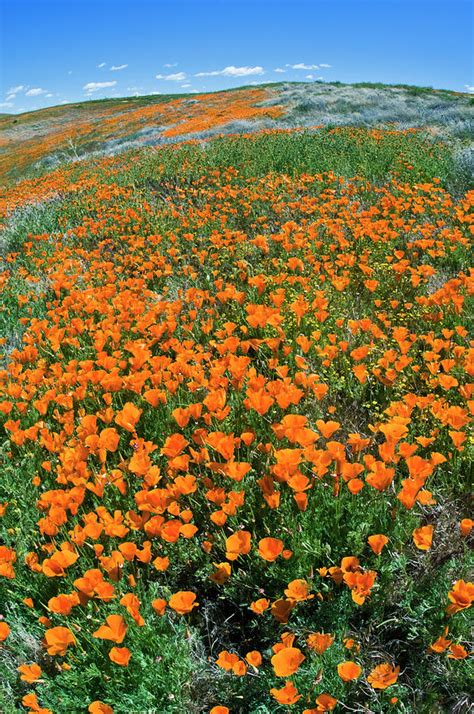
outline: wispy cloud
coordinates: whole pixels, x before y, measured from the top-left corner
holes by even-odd
[[[279,73],[285,73],[286,71],[285,69],[281,68],[276,68],[275,67],[274,72]]]
[[[298,63],[296,64],[286,64],[286,67],[288,67],[295,70],[314,70],[319,69],[320,66],[315,64],[308,65],[304,63]]]
[[[40,96],[46,94],[47,94],[47,90],[38,87],[34,87],[27,90],[25,93],[26,96]]]
[[[166,63],[162,66],[165,68],[172,68],[178,66],[178,63],[176,62],[174,63]]]
[[[9,108],[13,107],[13,104],[14,103],[6,101],[8,102],[4,102],[0,103],[0,108]]]
[[[329,64],[324,63],[320,63],[320,68],[331,68],[331,65]]]
[[[15,95],[25,90],[27,88],[23,85],[18,85],[13,87],[12,87],[8,90],[7,94],[11,95]]]
[[[221,70],[217,70],[206,72],[200,72],[195,74],[196,77],[213,76],[223,76],[238,77],[254,75],[261,75],[265,73],[263,67],[259,66],[250,67],[246,66],[238,67],[232,66],[228,66]]]
[[[106,66],[106,63],[105,62],[101,62],[101,63],[97,65],[97,68],[102,68]]]
[[[166,75],[158,74],[156,75],[156,79],[170,81],[183,81],[186,79],[187,75],[183,72],[177,72],[179,73],[175,73]]]
[[[465,88],[469,93],[474,93],[474,86],[468,85],[466,83]]]
[[[110,67],[110,71],[119,71],[124,69],[128,67],[128,64],[124,64],[120,65],[113,65]]]
[[[89,93],[93,93],[102,89],[113,87],[117,84],[117,81],[105,81],[103,82],[90,82],[84,85],[83,90]]]

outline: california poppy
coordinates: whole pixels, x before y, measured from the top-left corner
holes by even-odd
[[[375,667],[370,673],[367,678],[368,683],[375,689],[386,689],[397,681],[400,668],[399,666],[394,667],[386,662]]]
[[[121,615],[111,614],[106,619],[106,625],[102,625],[99,629],[93,632],[93,637],[112,641],[118,644],[122,643],[125,637],[128,627]]]
[[[301,697],[298,691],[291,681],[286,681],[284,687],[278,689],[274,688],[270,689],[270,693],[273,697],[279,704],[286,705],[291,705],[296,703]]]
[[[382,534],[378,534],[376,535],[372,535],[368,537],[368,542],[371,548],[376,555],[379,555],[385,546],[388,542],[388,537]]]
[[[280,539],[271,537],[267,537],[260,540],[258,547],[258,551],[260,556],[265,560],[272,562],[276,560],[281,553],[283,549],[283,543]]]
[[[339,677],[344,681],[351,681],[356,679],[361,675],[362,669],[359,665],[354,662],[350,661],[346,661],[338,664],[337,669]]]
[[[413,540],[417,548],[425,551],[431,549],[434,527],[432,524],[427,526],[419,527],[413,531]]]
[[[298,670],[305,657],[298,648],[290,647],[286,647],[281,650],[270,659],[276,675],[280,677],[285,677],[290,676]]]
[[[179,614],[182,615],[186,614],[192,611],[193,608],[198,606],[199,604],[196,600],[196,594],[192,592],[188,591],[179,591],[171,596],[168,603],[169,607]]]
[[[17,668],[21,675],[20,679],[28,683],[32,683],[38,680],[42,673],[41,667],[35,663],[27,664],[21,665]]]
[[[116,664],[123,666],[128,666],[129,661],[131,656],[131,653],[129,649],[125,647],[118,648],[113,646],[109,653],[109,659]]]
[[[56,626],[45,631],[45,642],[48,654],[53,655],[57,655],[64,656],[69,646],[76,644],[76,640],[73,634],[68,628],[61,626]]]

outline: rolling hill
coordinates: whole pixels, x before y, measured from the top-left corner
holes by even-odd
[[[203,139],[222,133],[244,133],[265,129],[343,125],[399,128],[426,128],[436,135],[462,142],[472,136],[473,99],[470,95],[421,87],[380,85],[367,83],[355,85],[316,83],[283,83],[252,86],[202,95],[157,95],[90,101],[53,107],[23,114],[0,116],[0,176],[5,180],[21,177],[28,171],[53,167],[66,160],[77,160],[89,155],[111,155],[131,147],[161,145],[189,139]]]

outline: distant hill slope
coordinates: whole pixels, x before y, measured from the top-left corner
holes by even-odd
[[[45,168],[66,160],[76,160],[93,153],[110,154],[133,146],[162,144],[184,139],[205,138],[217,133],[241,133],[267,128],[321,125],[338,125],[393,126],[397,128],[425,127],[442,136],[463,140],[472,137],[473,98],[465,94],[419,87],[382,85],[366,83],[354,85],[317,83],[282,83],[245,87],[208,94],[154,95],[131,98],[99,100],[58,106],[18,115],[0,115],[0,179],[7,180],[22,176],[33,168]]]

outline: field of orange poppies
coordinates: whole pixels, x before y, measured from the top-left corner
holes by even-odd
[[[1,190],[0,423],[0,708],[2,712],[129,714],[133,712],[235,714],[343,712],[469,712],[472,664],[469,641],[470,607],[474,597],[469,466],[472,461],[473,376],[471,239],[474,191],[457,180],[451,146],[421,131],[340,127],[261,132],[151,148],[73,163],[7,185]]]

